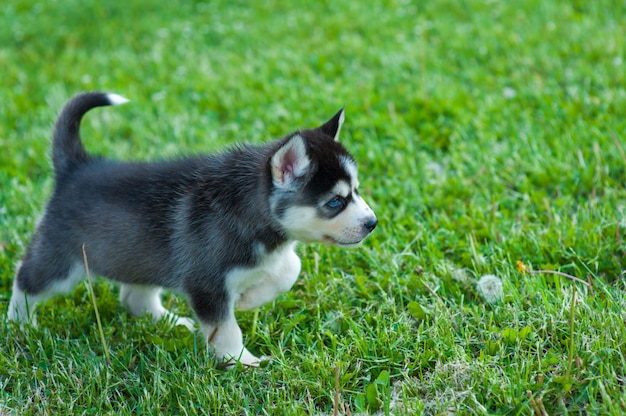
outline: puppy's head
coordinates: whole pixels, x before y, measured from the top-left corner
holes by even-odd
[[[344,118],[344,113],[342,109],[326,123],[314,129],[299,131],[282,140],[274,152],[270,162],[273,188],[270,204],[272,211],[290,238],[305,242],[319,242],[341,246],[357,246],[377,226],[377,219],[373,212],[357,191],[359,185],[356,161],[339,142],[338,137]]]

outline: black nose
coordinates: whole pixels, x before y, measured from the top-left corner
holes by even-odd
[[[376,227],[378,223],[378,221],[376,217],[369,219],[364,225],[365,228],[370,232],[372,232]]]

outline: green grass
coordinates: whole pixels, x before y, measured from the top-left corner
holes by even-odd
[[[362,192],[379,217],[381,225],[362,247],[349,251],[317,245],[299,246],[304,272],[292,291],[255,313],[238,314],[251,352],[275,357],[270,366],[255,370],[219,371],[199,338],[180,328],[173,331],[146,318],[133,319],[117,304],[117,286],[99,278],[94,286],[112,363],[106,361],[86,283],[68,296],[49,301],[39,309],[39,328],[22,331],[0,319],[0,414],[333,414],[337,381],[340,414],[543,414],[621,414],[626,412],[626,284],[621,274],[626,264],[626,142],[626,6],[615,1],[388,1],[372,3],[338,0],[297,5],[292,2],[107,1],[53,1],[13,0],[2,6],[0,23],[0,315],[6,315],[15,264],[21,259],[52,186],[49,148],[52,123],[61,106],[74,92],[95,89],[117,92],[133,100],[126,106],[95,110],[82,123],[87,149],[121,159],[151,159],[220,149],[235,142],[257,142],[279,137],[297,128],[317,126],[345,105],[348,117],[341,138],[360,163]],[[475,282],[488,273],[502,279],[504,297],[490,304],[479,295]],[[592,282],[592,288],[559,275],[521,273],[517,261],[534,270],[556,270]],[[182,298],[167,294],[166,301],[183,315],[191,313]]]

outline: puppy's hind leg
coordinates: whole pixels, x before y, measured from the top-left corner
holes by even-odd
[[[46,264],[33,258],[27,254],[23,262],[18,265],[14,282],[12,295],[8,310],[8,320],[18,322],[22,326],[27,323],[31,323],[35,327],[37,323],[34,313],[37,304],[48,299],[57,294],[66,293],[73,289],[84,276],[84,268],[79,262],[71,265],[59,260]]]
[[[23,325],[29,322],[36,326],[36,323],[34,314],[34,310],[38,300],[36,295],[30,297],[26,294],[25,290],[21,289],[17,278],[21,266],[21,262],[17,267],[17,272],[13,284],[12,296],[9,304],[7,318],[11,321],[17,322]]]
[[[175,326],[181,325],[186,327],[191,331],[195,331],[194,322],[192,319],[179,316],[169,311],[162,305],[161,298],[161,287],[126,284],[122,284],[120,291],[120,302],[133,316],[137,317],[143,314],[151,314],[154,322],[164,318]]]

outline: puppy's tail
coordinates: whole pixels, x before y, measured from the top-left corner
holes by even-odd
[[[87,157],[81,140],[79,131],[81,119],[87,111],[95,107],[122,104],[129,101],[125,98],[116,94],[97,92],[88,92],[76,95],[64,106],[57,120],[54,131],[52,151],[52,156],[54,169],[57,174],[72,168],[86,161]]]

